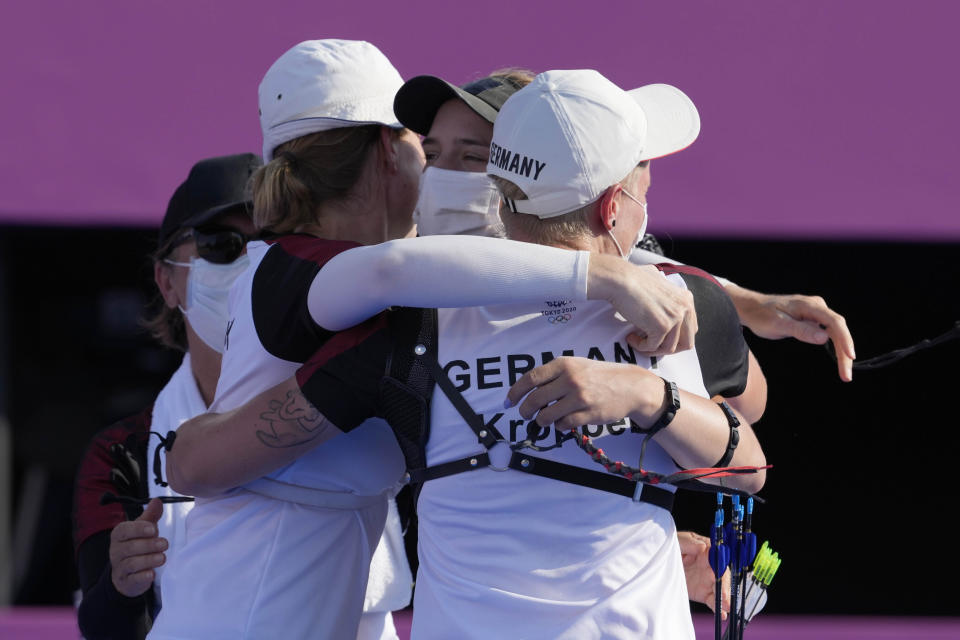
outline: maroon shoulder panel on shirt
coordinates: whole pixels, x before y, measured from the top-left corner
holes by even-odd
[[[393,358],[398,327],[393,324],[399,313],[423,311],[406,309],[383,312],[361,324],[336,334],[297,371],[296,378],[303,394],[326,418],[343,431],[349,431],[371,416],[379,415],[380,407],[381,381],[388,372]]]
[[[81,460],[75,482],[73,531],[75,552],[86,539],[99,532],[112,530],[119,523],[127,520],[123,507],[117,503],[103,505],[99,502],[105,492],[118,493],[118,488],[113,482],[111,472],[116,463],[110,450],[112,445],[116,443],[127,445],[131,437],[142,438],[143,447],[137,447],[137,454],[142,453],[138,460],[142,473],[147,473],[146,446],[152,420],[153,404],[141,412],[120,421],[98,432],[88,446]]]
[[[387,327],[387,312],[382,312],[377,315],[355,326],[336,333],[302,365],[296,374],[297,382],[302,386],[317,370],[325,365],[333,358],[354,349],[375,333],[381,331]]]
[[[306,234],[287,234],[263,240],[269,245],[280,245],[286,253],[294,257],[313,262],[322,267],[325,263],[338,254],[349,249],[363,246],[357,242],[349,241],[329,240]]]
[[[266,351],[276,357],[293,362],[304,362],[334,334],[315,324],[309,311],[308,296],[312,283],[323,266],[331,259],[344,251],[361,246],[354,242],[329,240],[301,234],[274,237],[267,241],[270,246],[256,270],[252,283],[251,300],[253,321],[260,343]],[[329,303],[334,305],[339,302],[332,298]]]
[[[672,274],[676,273],[699,276],[711,281],[722,288],[722,284],[718,281],[709,273],[698,268],[687,265],[682,265],[670,263],[659,263],[654,265],[657,269],[666,274]]]

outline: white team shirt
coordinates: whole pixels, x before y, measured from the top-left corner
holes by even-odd
[[[413,640],[449,638],[656,638],[694,638],[683,571],[672,515],[661,508],[585,487],[515,471],[484,468],[426,482],[419,497],[419,568],[414,606]],[[631,329],[605,302],[548,301],[539,306],[516,305],[439,310],[439,359],[472,408],[511,442],[526,440],[526,423],[515,408],[503,409],[507,390],[526,370],[565,353],[649,368],[689,392],[707,397],[696,349],[662,358],[655,364],[632,350],[624,339]],[[426,450],[428,467],[485,451],[438,387],[433,394],[430,437]],[[617,424],[584,428],[612,459],[636,466],[643,436],[629,432],[629,419]],[[529,454],[602,472],[605,471],[569,440],[560,449]],[[665,474],[678,469],[667,454],[651,440],[642,466]],[[505,468],[510,451],[500,443],[489,451],[493,467]],[[539,445],[555,443],[562,437],[550,427],[540,436]],[[685,287],[679,274],[667,278]]]
[[[190,354],[186,353],[180,366],[158,395],[154,403],[151,420],[151,430],[166,436],[167,432],[176,430],[184,422],[206,411],[206,405],[201,394],[192,371]],[[183,544],[186,537],[185,523],[186,517],[193,506],[193,502],[176,502],[163,505],[163,512],[157,524],[159,536],[167,539],[169,545],[166,554],[169,559]],[[169,486],[163,487],[150,480],[148,484],[149,497],[178,496]],[[160,588],[160,579],[167,565],[162,565],[155,569],[155,590],[162,607],[162,594]],[[156,449],[161,446],[159,439],[151,437],[147,460],[149,465],[154,458]]]
[[[164,606],[149,636],[150,640],[272,638],[353,638],[357,631],[371,557],[383,531],[388,497],[404,471],[403,459],[388,426],[380,420],[371,420],[326,444],[270,475],[275,487],[290,485],[311,490],[320,502],[329,499],[329,507],[275,499],[240,488],[216,498],[199,499],[186,520],[186,542],[169,563],[162,580]],[[260,241],[247,245],[251,268],[237,280],[231,293],[231,324],[213,411],[226,411],[294,374],[301,363],[275,356],[263,344],[264,325],[254,326],[255,277],[271,245]],[[283,292],[287,300],[306,299],[306,290],[289,289]]]

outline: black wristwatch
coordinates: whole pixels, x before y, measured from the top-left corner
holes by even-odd
[[[666,394],[666,408],[658,420],[647,429],[642,429],[633,424],[630,431],[647,434],[649,437],[667,427],[673,420],[680,407],[680,401],[679,390],[675,382],[660,378],[663,380]]]

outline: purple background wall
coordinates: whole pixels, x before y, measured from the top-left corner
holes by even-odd
[[[481,4],[423,0],[407,11],[400,3],[221,0],[129,1],[32,0],[7,6],[0,21],[0,150],[0,223],[156,225],[172,190],[199,157],[260,149],[255,87],[274,58],[300,40],[321,37],[365,38],[380,46],[405,77],[428,72],[462,83],[500,66],[518,65],[536,69],[593,67],[625,87],[666,81],[685,90],[700,108],[704,128],[698,143],[680,155],[654,163],[651,230],[686,235],[960,240],[960,182],[952,176],[960,142],[960,85],[955,81],[960,4],[951,0],[814,0],[615,2],[489,0]]]

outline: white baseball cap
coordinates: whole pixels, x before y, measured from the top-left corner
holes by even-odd
[[[700,122],[696,107],[684,93],[670,85],[654,84],[625,92],[594,70],[545,71],[505,102],[494,124],[488,173],[511,181],[529,197],[525,200],[503,199],[513,211],[550,218],[574,211],[596,200],[612,185],[626,177],[640,162],[675,153],[690,145],[699,134]]]
[[[368,42],[333,39],[304,41],[284,53],[268,70],[259,86],[258,97],[264,161],[269,162],[273,156],[273,150],[280,144],[307,134],[337,128],[370,124],[380,124],[397,128],[402,127],[393,113],[393,103],[397,90],[404,84],[400,74],[378,48]]]

